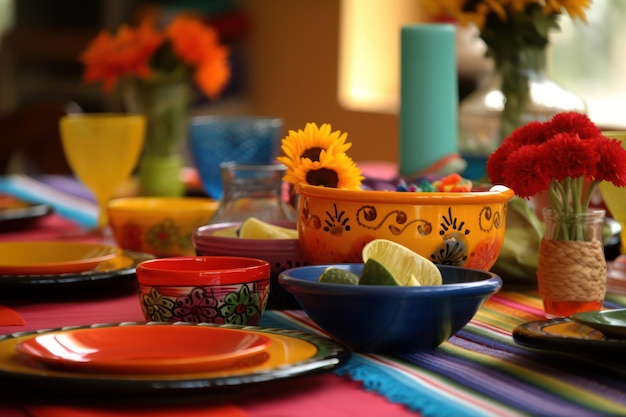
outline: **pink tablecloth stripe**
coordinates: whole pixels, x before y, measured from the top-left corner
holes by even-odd
[[[0,233],[0,242],[43,240],[65,240],[87,242],[100,242],[102,237],[95,234],[90,234],[78,224],[55,213],[38,219],[31,229],[4,231]]]
[[[43,302],[10,306],[24,318],[27,323],[23,326],[6,326],[0,327],[0,334],[7,334],[17,332],[71,326],[87,325],[101,323],[110,323],[140,321],[145,321],[136,294],[132,293],[115,298],[91,299],[87,301],[65,302]]]
[[[282,382],[269,389],[255,391],[255,393],[243,395],[234,400],[232,404],[216,404],[215,408],[228,406],[231,413],[224,416],[271,417],[351,417],[372,416],[413,417],[420,416],[399,405],[388,402],[385,398],[364,390],[360,383],[330,373]],[[0,416],[7,417],[103,417],[107,416],[132,417],[140,417],[146,415],[154,415],[149,413],[155,410],[155,406],[133,407],[116,407],[112,400],[112,405],[99,407],[57,405],[47,406],[51,408],[32,408],[28,406],[20,408],[0,405]],[[214,416],[214,405],[209,402],[207,404],[185,405],[181,407],[163,406],[156,407],[159,412],[158,417],[201,416]]]
[[[216,406],[193,407],[186,406],[172,407],[151,407],[144,409],[129,409],[111,408],[107,409],[88,407],[50,406],[33,406],[26,409],[29,416],[36,417],[169,417],[175,413],[189,417],[249,417],[249,415],[236,406],[230,405],[214,405]]]

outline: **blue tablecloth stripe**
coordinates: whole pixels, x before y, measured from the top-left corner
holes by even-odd
[[[82,227],[89,229],[97,227],[98,223],[98,210],[97,205],[83,195],[79,195],[75,193],[67,193],[36,179],[22,175],[10,175],[12,176],[0,177],[0,193],[8,194],[29,202],[49,205],[57,213],[66,218],[74,221]]]

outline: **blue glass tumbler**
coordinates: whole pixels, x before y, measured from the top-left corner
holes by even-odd
[[[198,172],[199,177],[205,192],[213,199],[221,200],[223,196],[222,178],[220,164],[228,162],[240,164],[262,165],[274,163],[278,153],[283,133],[283,123],[280,118],[257,116],[195,116],[190,121],[188,139],[189,150],[191,158]]]

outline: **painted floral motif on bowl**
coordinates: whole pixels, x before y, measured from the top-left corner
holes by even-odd
[[[505,187],[496,186],[487,191],[457,192],[406,192],[347,190],[301,185],[297,189],[299,197],[297,221],[301,247],[310,264],[346,263],[362,263],[361,251],[364,245],[374,239],[380,238],[392,240],[409,248],[437,264],[457,266],[488,271],[498,258],[504,238],[507,203],[514,195],[513,191]]]

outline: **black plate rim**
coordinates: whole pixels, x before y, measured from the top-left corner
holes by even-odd
[[[24,207],[12,208],[7,208],[0,211],[0,228],[10,227],[14,225],[18,225],[24,221],[34,220],[52,214],[54,211],[50,205],[42,203],[27,203],[28,205]]]
[[[528,347],[543,350],[547,350],[563,352],[570,352],[574,349],[577,354],[591,354],[596,355],[606,353],[622,353],[626,352],[626,340],[606,338],[600,340],[565,337],[551,335],[542,331],[544,327],[557,324],[575,322],[570,317],[560,318],[533,321],[521,324],[515,327],[512,333],[512,337],[516,343]],[[579,323],[581,326],[588,327],[590,331],[598,331],[588,326]]]
[[[128,267],[116,270],[104,271],[98,271],[90,270],[77,273],[49,274],[0,274],[0,289],[4,290],[9,289],[26,289],[64,285],[101,281],[135,274],[137,264],[142,261],[154,258],[155,256],[145,253],[124,250],[122,254],[129,257],[133,260],[133,264]]]

